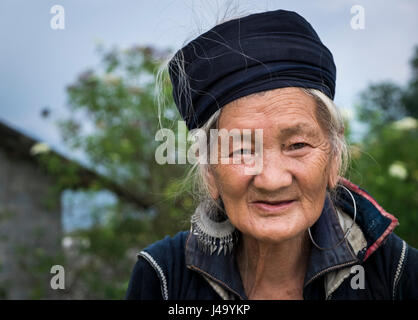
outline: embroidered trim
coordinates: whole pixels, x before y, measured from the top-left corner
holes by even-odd
[[[141,256],[147,261],[148,261],[157,273],[160,279],[162,295],[164,300],[168,300],[168,296],[167,281],[164,273],[161,268],[158,264],[150,254],[144,251],[142,251],[136,256]]]
[[[406,255],[407,247],[406,242],[403,240],[402,248],[400,257],[396,271],[394,279],[393,290],[393,300],[395,300],[395,295],[397,286],[400,279],[401,272],[403,268]]]
[[[391,223],[385,231],[367,250],[363,260],[364,261],[378,248],[389,234],[393,231],[395,227],[399,225],[398,219],[391,214],[387,212],[366,192],[360,189],[360,187],[354,184],[345,178],[341,178],[340,181],[342,181],[344,185],[353,191],[365,198],[373,204],[378,210],[382,215],[390,219]]]

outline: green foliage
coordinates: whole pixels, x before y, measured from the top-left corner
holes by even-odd
[[[91,228],[75,231],[67,235],[73,241],[70,276],[73,280],[69,289],[86,298],[113,299],[121,299],[125,295],[130,274],[136,259],[135,254],[147,245],[160,239],[166,235],[172,235],[188,227],[187,223],[193,206],[190,196],[186,193],[178,193],[183,189],[180,180],[184,175],[188,166],[170,165],[160,166],[155,160],[155,150],[159,143],[155,139],[155,133],[159,129],[158,110],[155,93],[156,81],[156,72],[167,52],[161,52],[149,47],[135,47],[123,51],[115,49],[107,50],[97,48],[103,60],[97,69],[83,72],[74,83],[67,87],[71,117],[58,123],[66,144],[75,150],[81,150],[86,158],[90,168],[101,174],[104,180],[114,182],[122,190],[128,190],[137,199],[132,204],[120,197],[117,204],[106,209],[100,208],[99,214],[107,216],[105,222],[96,221]],[[67,162],[51,153],[39,154],[39,159],[45,168],[57,178],[56,190],[73,189],[82,187],[86,190],[96,191],[108,186],[100,179],[86,179],[80,166],[71,162]],[[161,125],[176,130],[172,123],[178,113],[171,97],[171,88],[167,73],[162,75],[162,99],[169,102],[162,112]]]
[[[56,254],[50,254],[46,248],[37,245],[37,240],[33,246],[23,245],[14,245],[14,251],[16,255],[19,268],[24,274],[25,283],[27,283],[29,295],[27,299],[44,299],[47,295],[48,291],[52,291],[49,286],[50,282],[50,270],[52,265],[66,265],[66,257],[60,252]],[[7,286],[7,282],[1,284],[5,287]]]
[[[77,230],[69,235],[73,240],[77,240],[80,245],[76,247],[75,255],[72,259],[72,276],[79,284],[72,284],[72,290],[77,290],[81,282],[85,288],[83,297],[89,299],[119,299],[123,298],[126,292],[126,282],[132,270],[134,259],[133,254],[137,253],[139,249],[151,242],[159,239],[150,232],[150,219],[145,217],[140,218],[130,217],[129,212],[123,212],[124,206],[116,205],[111,212],[111,216],[106,223],[99,225],[95,225],[89,229],[83,230]]]
[[[105,52],[100,51],[103,56],[102,69],[97,71],[89,70],[81,74],[76,82],[68,87],[69,104],[74,116],[70,119],[60,123],[65,141],[74,148],[83,150],[95,168],[129,190],[134,190],[140,194],[146,194],[152,198],[158,198],[158,194],[166,182],[166,177],[179,175],[179,168],[159,166],[155,161],[155,149],[159,143],[154,139],[155,133],[158,129],[157,112],[154,90],[156,83],[155,73],[161,62],[160,58],[162,54],[148,47],[135,47],[121,52],[115,49]],[[170,92],[166,89],[165,94]]]
[[[351,180],[364,188],[389,212],[396,216],[401,224],[395,231],[413,246],[418,247],[418,201],[418,131],[417,120],[418,100],[411,97],[418,97],[418,46],[411,63],[413,70],[413,76],[408,85],[404,88],[388,82],[372,85],[361,94],[361,102],[357,108],[359,120],[368,124],[368,130],[361,143],[353,148],[353,159],[350,174]]]

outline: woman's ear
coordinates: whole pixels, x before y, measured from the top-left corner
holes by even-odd
[[[328,188],[330,189],[334,189],[336,186],[340,178],[338,174],[340,166],[340,156],[339,158],[338,155],[331,159],[331,161],[329,165],[330,166],[328,182]]]
[[[206,173],[206,178],[207,184],[209,191],[210,194],[213,199],[217,200],[220,196],[218,189],[216,185],[215,180],[213,169],[210,167],[209,167]]]

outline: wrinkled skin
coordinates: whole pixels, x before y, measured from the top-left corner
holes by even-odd
[[[241,98],[226,105],[222,110],[218,124],[218,129],[263,129],[262,171],[256,175],[244,174],[245,163],[237,164],[232,163],[211,165],[208,176],[211,194],[214,199],[221,197],[230,221],[241,233],[243,238],[242,245],[238,254],[238,261],[245,288],[250,298],[301,298],[303,278],[305,273],[310,244],[306,230],[315,223],[322,211],[327,187],[333,187],[337,180],[337,160],[331,156],[331,148],[328,137],[315,116],[316,105],[314,99],[297,88],[281,88]],[[295,199],[291,206],[279,212],[266,211],[252,202],[261,200],[280,201],[286,199]],[[298,126],[304,130],[297,132],[284,129]],[[235,152],[231,143],[230,151]]]

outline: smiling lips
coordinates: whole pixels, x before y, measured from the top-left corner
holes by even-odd
[[[264,211],[271,213],[277,213],[285,210],[292,206],[295,201],[296,203],[296,200],[287,200],[283,201],[257,201],[251,202],[251,206],[252,205],[261,210]]]

